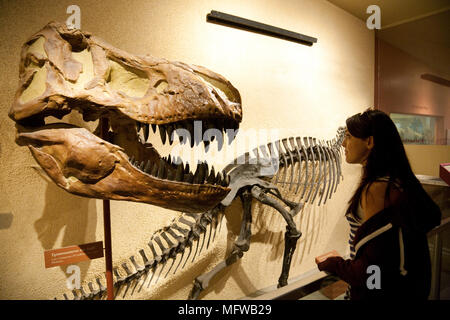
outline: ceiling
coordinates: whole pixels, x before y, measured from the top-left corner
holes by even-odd
[[[331,3],[364,21],[373,13],[366,13],[366,8],[374,4],[380,6],[381,20],[381,29],[376,32],[377,37],[406,52],[415,58],[420,60],[435,71],[435,73],[448,79],[450,78],[450,0],[327,0]]]
[[[380,7],[381,17],[381,30],[392,26],[414,20],[443,11],[450,10],[450,0],[327,0],[331,3],[357,17],[364,21],[372,14],[366,12],[367,7],[371,5],[377,5]]]

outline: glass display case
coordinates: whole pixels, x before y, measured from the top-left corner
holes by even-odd
[[[437,120],[436,117],[431,116],[417,115],[395,113],[391,113],[390,116],[397,128],[402,139],[403,143],[410,144],[437,144],[436,139],[436,124]]]

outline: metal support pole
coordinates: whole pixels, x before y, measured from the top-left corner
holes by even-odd
[[[114,291],[112,269],[112,259],[111,236],[111,231],[110,208],[110,200],[103,200],[103,207],[104,227],[105,249],[105,258],[106,272],[107,294],[107,300],[114,300]]]
[[[105,252],[106,279],[107,289],[107,300],[114,300],[114,289],[112,269],[112,261],[111,230],[110,207],[110,200],[103,200],[103,210],[104,230]],[[101,134],[103,139],[107,141],[109,127],[108,118],[101,118]]]
[[[432,289],[433,287],[432,298],[434,300],[440,300],[440,291],[441,269],[442,246],[442,239],[441,234],[442,233],[438,232],[434,235],[434,240],[433,263],[433,273],[432,271],[433,282]]]

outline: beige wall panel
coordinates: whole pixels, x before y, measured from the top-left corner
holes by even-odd
[[[412,168],[413,172],[418,175],[426,175],[430,176],[439,177],[439,172],[440,164],[450,162],[450,146],[440,145],[405,145],[405,149]]]

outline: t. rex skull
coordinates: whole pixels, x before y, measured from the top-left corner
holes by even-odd
[[[71,193],[92,198],[135,201],[187,212],[198,212],[212,208],[226,196],[229,190],[226,177],[208,171],[207,165],[199,165],[195,174],[181,164],[175,164],[169,159],[163,159],[148,140],[151,125],[155,134],[157,126],[164,142],[167,136],[170,144],[175,130],[185,128],[190,135],[193,144],[193,121],[202,121],[203,128],[236,129],[242,118],[241,99],[238,91],[223,77],[202,67],[145,56],[132,55],[116,48],[89,33],[78,30],[69,30],[62,24],[51,22],[29,39],[22,48],[20,64],[20,82],[9,115],[16,123],[18,132],[16,141],[20,145],[28,145],[35,159],[57,185]],[[82,113],[84,122],[106,119],[107,126],[91,132],[85,128],[63,123],[45,124],[46,116],[53,116],[60,119],[73,110]]]

